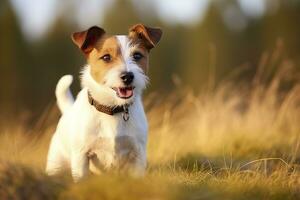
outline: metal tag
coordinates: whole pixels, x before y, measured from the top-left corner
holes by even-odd
[[[129,114],[128,105],[124,105],[123,107],[124,111],[122,115],[124,121],[128,121],[129,119]]]

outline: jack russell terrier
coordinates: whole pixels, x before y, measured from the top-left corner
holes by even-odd
[[[47,161],[46,171],[47,175],[56,175],[67,168],[71,169],[73,179],[77,181],[86,176],[89,172],[98,173],[112,169],[126,172],[134,176],[143,176],[146,166],[146,150],[148,126],[142,103],[142,92],[146,87],[148,80],[147,73],[149,52],[159,41],[162,35],[161,29],[147,27],[141,24],[137,24],[130,28],[128,35],[122,35],[110,36],[101,28],[94,26],[85,31],[72,33],[72,40],[84,54],[87,60],[87,64],[82,71],[81,76],[82,89],[79,93],[75,101],[69,89],[73,79],[71,75],[63,76],[59,81],[55,90],[58,106],[62,114],[50,144]]]

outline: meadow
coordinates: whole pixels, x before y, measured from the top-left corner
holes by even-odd
[[[246,199],[300,199],[300,98],[300,88],[299,75],[290,61],[279,59],[275,51],[272,55],[263,55],[255,75],[248,81],[235,81],[235,72],[224,78],[222,82],[215,84],[213,78],[201,91],[195,92],[181,82],[177,76],[173,77],[176,89],[163,97],[155,93],[145,96],[145,107],[150,125],[148,149],[148,167],[146,177],[139,179],[135,179],[114,173],[105,174],[100,176],[91,176],[85,180],[75,185],[68,174],[57,177],[47,177],[44,173],[45,161],[50,139],[60,114],[54,104],[45,109],[44,114],[30,127],[21,115],[12,119],[2,119],[0,131],[0,199],[91,199],[131,199],[182,199],[186,200],[207,199]]]

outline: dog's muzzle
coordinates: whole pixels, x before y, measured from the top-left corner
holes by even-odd
[[[134,78],[134,74],[131,72],[123,72],[120,77],[125,85],[127,86],[131,84],[132,83]]]

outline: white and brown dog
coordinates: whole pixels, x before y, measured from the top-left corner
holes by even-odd
[[[146,166],[146,150],[148,126],[142,103],[142,92],[145,88],[148,81],[147,73],[149,52],[160,40],[162,33],[161,29],[148,27],[138,24],[130,28],[128,35],[108,36],[102,28],[94,26],[85,31],[72,34],[72,40],[81,50],[87,58],[87,64],[82,71],[81,80],[82,88],[75,101],[69,89],[72,82],[72,75],[67,75],[62,77],[57,84],[56,91],[57,103],[63,115],[60,119],[55,133],[52,138],[48,154],[46,170],[47,174],[54,175],[67,168],[71,168],[72,177],[77,181],[89,174],[89,169],[93,172],[99,172],[111,169],[124,170],[135,176],[140,176],[144,174]]]

